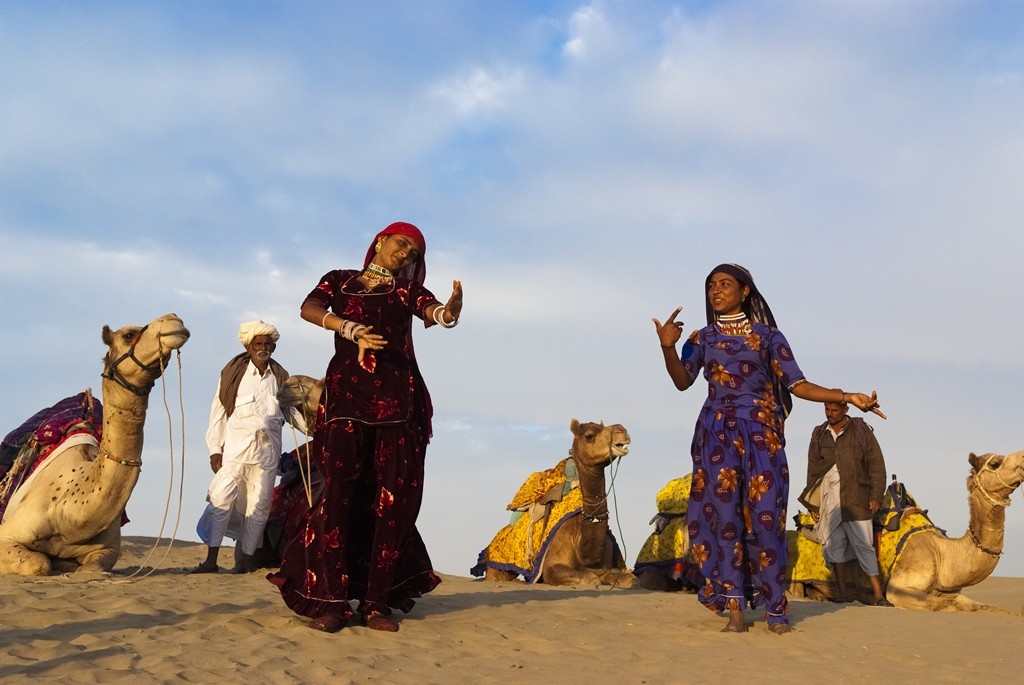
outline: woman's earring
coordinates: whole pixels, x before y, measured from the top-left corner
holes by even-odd
[[[379,253],[381,250],[383,242],[383,237],[379,238],[375,246],[375,253]]]

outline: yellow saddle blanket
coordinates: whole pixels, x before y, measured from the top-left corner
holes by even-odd
[[[563,489],[567,479],[567,464],[570,458],[565,458],[549,470],[532,473],[519,489],[506,508],[511,511],[521,511],[542,500],[557,486],[562,485]],[[574,471],[574,466],[568,469],[570,471]]]
[[[550,469],[531,474],[519,489],[506,508],[514,512],[511,523],[499,530],[489,545],[480,553],[477,565],[470,570],[473,575],[480,576],[490,567],[521,574],[527,582],[534,582],[542,572],[544,554],[553,534],[564,522],[582,511],[582,495],[575,477],[575,466],[568,457]]]
[[[908,540],[915,535],[927,532],[933,534],[944,535],[943,531],[935,526],[920,509],[906,509],[900,518],[898,530],[893,531],[883,530],[878,543],[878,554],[880,574],[883,585],[887,582],[892,570],[902,554]]]
[[[490,566],[522,575],[528,583],[533,582],[543,571],[543,559],[552,536],[565,521],[582,512],[582,496],[578,488],[574,488],[560,500],[551,504],[546,514],[536,519],[529,515],[520,516],[512,523],[502,528],[480,555],[479,572],[473,575],[482,575],[483,567]]]
[[[692,474],[671,481],[659,491],[656,497],[657,514],[650,522],[655,525],[655,531],[650,534],[637,556],[636,563],[637,572],[644,571],[645,567],[654,565],[663,566],[680,562],[693,562],[689,547],[689,540],[686,527],[686,515],[692,480]]]

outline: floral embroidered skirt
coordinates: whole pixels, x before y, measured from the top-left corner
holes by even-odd
[[[769,426],[739,417],[732,412],[705,408],[698,419],[691,450],[694,465],[691,497],[687,514],[687,523],[693,556],[706,582],[698,594],[699,601],[713,611],[765,606],[768,623],[787,623],[786,575],[787,553],[786,523],[789,477],[782,435]]]

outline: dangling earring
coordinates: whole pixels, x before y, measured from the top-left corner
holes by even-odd
[[[381,250],[383,242],[383,237],[380,237],[377,242],[375,246],[375,253],[379,253]]]

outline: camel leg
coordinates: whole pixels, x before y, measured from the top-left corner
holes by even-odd
[[[492,582],[504,582],[513,581],[518,578],[518,574],[513,572],[488,567],[485,572],[485,579]]]
[[[638,578],[624,567],[604,570],[599,575],[600,581],[605,584],[623,588],[630,589],[637,587],[639,583]]]
[[[48,557],[44,554],[31,549],[20,543],[7,539],[0,539],[0,574],[16,574],[28,576],[46,576],[50,574],[51,568],[51,563]]]
[[[567,564],[561,563],[545,564],[541,577],[542,582],[549,585],[565,586],[570,585],[588,584],[599,585],[603,582],[600,576],[588,569],[577,569]]]
[[[960,593],[931,593],[909,588],[895,588],[890,585],[886,591],[886,597],[898,608],[932,611],[969,611],[988,610],[1013,614],[1014,612],[1003,608],[985,604],[971,599]]]
[[[1017,615],[1013,612],[1004,608],[982,603],[971,599],[962,594],[957,594],[953,596],[951,605],[948,610],[965,611],[977,611],[981,610],[1007,613]]]
[[[78,572],[104,573],[111,571],[119,558],[121,549],[121,521],[119,516],[109,527],[90,541],[89,549],[76,557],[79,564]]]
[[[58,557],[52,560],[53,571],[59,573],[108,573],[119,559],[121,542],[120,527],[119,519],[91,540],[78,544],[66,544],[57,551]]]

